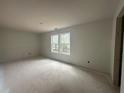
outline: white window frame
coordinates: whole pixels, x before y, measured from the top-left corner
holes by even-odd
[[[60,44],[59,43],[60,47],[59,48],[60,54],[70,55],[70,32],[65,32],[67,33],[61,33],[60,36],[60,42],[59,40]],[[61,36],[66,34],[69,34],[69,52],[65,52],[61,51]]]
[[[51,52],[54,53],[67,55],[70,55],[71,47],[70,34],[70,32],[66,32],[64,33],[56,34],[52,34],[51,36],[51,40],[52,38],[52,37],[58,35],[58,52],[56,51],[52,51],[52,40],[51,41]],[[61,35],[65,35],[63,34],[69,34],[69,45],[70,43],[69,47],[70,45],[69,49],[70,49],[68,53],[60,51],[61,45],[60,47],[61,43]]]
[[[53,35],[51,35],[51,52],[55,53],[59,53],[59,35],[57,34]],[[58,36],[58,51],[54,51],[52,45],[53,44],[52,40],[54,36]]]

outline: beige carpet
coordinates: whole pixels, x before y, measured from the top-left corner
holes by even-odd
[[[104,76],[100,74],[88,71],[89,70],[82,70],[78,68],[56,61],[48,59],[32,59],[34,60],[17,61],[19,62],[6,63],[2,65],[0,71],[1,71],[0,76],[0,82],[2,82],[0,86],[2,87],[4,92],[0,92],[1,93],[117,93],[108,82]]]

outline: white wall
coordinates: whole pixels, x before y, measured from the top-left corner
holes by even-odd
[[[0,31],[0,45],[1,43],[0,48],[0,62],[9,61],[21,59],[31,57],[40,55],[39,48],[40,50],[39,39],[40,41],[39,36],[39,35],[34,33],[21,31],[16,31],[11,29],[7,29],[1,28]]]
[[[84,66],[93,69],[103,72],[110,73],[110,44],[112,36],[111,37],[112,31],[112,19],[105,19],[107,20],[103,20],[89,23],[75,26],[59,30],[59,31],[44,33],[41,36],[41,53],[43,56],[52,58],[63,61],[70,63],[75,64],[82,66]],[[50,46],[51,48],[50,41],[50,36],[53,34],[62,33],[65,32],[70,32],[71,36],[71,55],[69,56],[52,53],[50,51]],[[88,62],[87,64],[88,60],[92,62],[89,65]]]

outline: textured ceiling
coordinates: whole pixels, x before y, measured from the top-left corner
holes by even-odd
[[[0,0],[0,25],[6,27],[17,29],[25,30],[29,31],[40,32],[51,31],[55,29],[56,28],[63,28],[74,25],[82,23],[87,23],[85,22],[93,21],[101,19],[110,18],[112,17],[115,11],[117,4],[119,0]],[[44,24],[39,24],[42,23]]]

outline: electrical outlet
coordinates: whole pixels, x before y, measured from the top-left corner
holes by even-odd
[[[90,63],[90,61],[87,62]]]

